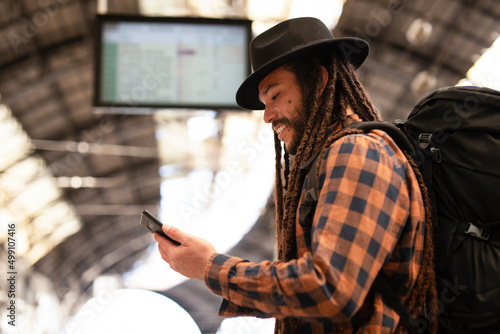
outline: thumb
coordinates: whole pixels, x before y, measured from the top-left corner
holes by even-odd
[[[184,239],[184,235],[186,234],[179,229],[173,226],[164,224],[162,227],[163,232],[168,236],[173,239],[177,241],[182,243],[182,239]]]

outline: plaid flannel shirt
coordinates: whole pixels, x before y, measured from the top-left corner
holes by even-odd
[[[239,316],[276,317],[295,317],[301,319],[301,333],[392,333],[400,320],[398,314],[384,303],[381,294],[372,288],[373,281],[381,270],[393,279],[411,289],[416,279],[420,266],[423,245],[424,211],[422,196],[416,177],[403,154],[390,137],[380,130],[374,130],[367,134],[348,135],[333,143],[324,155],[319,171],[318,191],[319,199],[311,227],[303,227],[296,221],[296,239],[298,251],[298,259],[287,262],[278,261],[255,263],[223,254],[214,254],[205,269],[205,283],[211,291],[224,297],[219,313],[223,317]],[[304,199],[306,179],[298,208],[299,212]]]

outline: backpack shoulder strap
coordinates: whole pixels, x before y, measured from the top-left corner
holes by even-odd
[[[381,272],[379,272],[374,281],[373,286],[376,289],[382,294],[387,304],[400,316],[400,320],[405,326],[408,331],[413,334],[421,333],[421,329],[418,324],[408,310],[401,301],[398,296],[398,292],[394,290],[393,285],[390,279]],[[404,287],[401,284],[400,287]]]
[[[401,150],[406,151],[410,153],[414,151],[414,147],[408,138],[403,132],[396,124],[400,124],[396,121],[395,124],[382,121],[367,121],[363,122],[354,122],[345,128],[351,128],[364,130],[366,132],[373,130],[381,130],[387,133],[395,142]]]
[[[304,204],[302,204],[300,213],[299,218],[299,222],[301,226],[311,226],[318,199],[317,192],[316,178],[317,170],[317,163],[320,158],[320,149],[313,154],[306,162],[299,167],[301,169],[305,169],[310,168],[309,173],[307,177],[307,185]]]

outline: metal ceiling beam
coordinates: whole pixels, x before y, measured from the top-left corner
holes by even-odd
[[[143,209],[151,209],[152,205],[130,205],[73,205],[79,215],[84,216],[90,215],[91,216],[139,216]],[[156,208],[156,206],[153,207]]]
[[[11,106],[16,104],[20,100],[31,94],[41,86],[50,85],[59,82],[61,78],[69,73],[77,73],[82,71],[92,65],[93,61],[92,59],[85,59],[87,60],[77,63],[73,63],[57,70],[52,71],[41,76],[38,80],[34,80],[28,83],[23,83],[21,87],[20,87],[10,94],[2,94],[2,103]],[[19,66],[19,73],[11,73],[16,76],[22,76],[25,70],[25,66]],[[3,71],[0,67],[0,73]]]
[[[35,150],[61,151],[66,152],[74,152],[84,154],[106,155],[121,156],[144,158],[150,158],[154,159],[158,158],[158,152],[156,148],[135,146],[89,143],[91,142],[59,141],[36,139],[32,139],[31,141]]]

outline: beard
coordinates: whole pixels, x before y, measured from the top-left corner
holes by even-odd
[[[300,144],[303,138],[306,126],[307,120],[305,110],[302,104],[296,107],[294,111],[294,115],[288,118],[284,117],[276,121],[277,123],[281,123],[292,128],[293,132],[292,138],[289,144],[285,144],[285,151],[290,155],[295,155]]]

